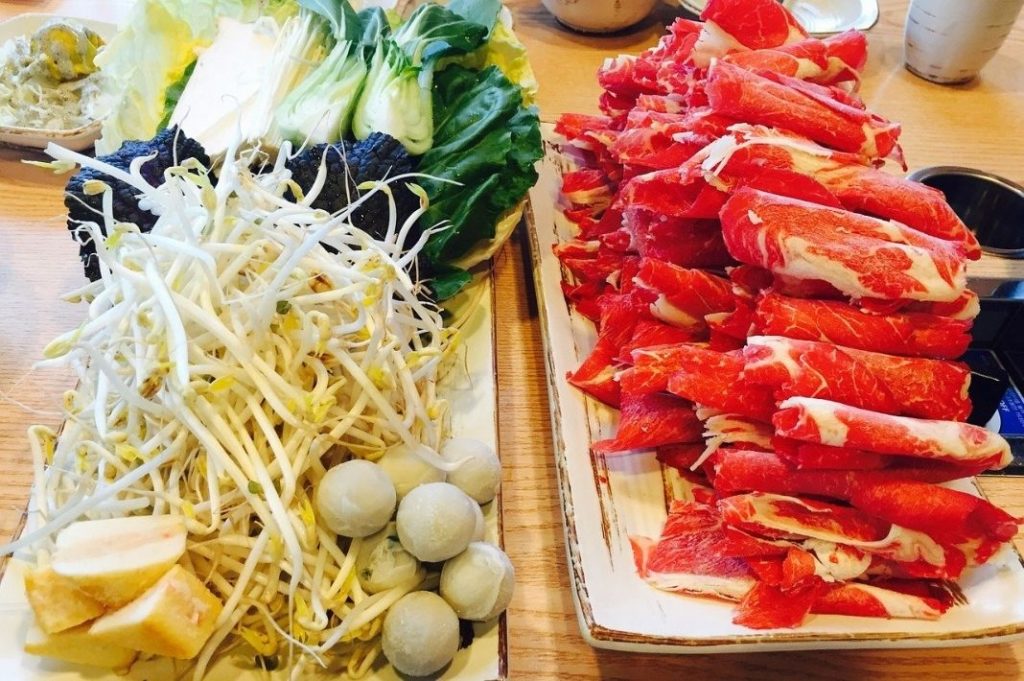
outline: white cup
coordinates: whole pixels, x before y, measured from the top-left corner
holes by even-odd
[[[543,0],[543,4],[561,23],[575,30],[591,33],[604,33],[617,31],[638,23],[649,15],[660,0]]]
[[[964,83],[976,77],[982,68],[996,53],[1011,30],[1024,4],[1024,0],[911,0],[906,20],[904,62],[909,71],[929,81],[944,84]]]

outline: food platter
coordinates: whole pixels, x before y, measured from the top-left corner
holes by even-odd
[[[32,128],[9,126],[0,126],[0,145],[28,148],[41,149],[51,142],[57,143],[71,150],[82,150],[91,147],[100,134],[101,120],[96,120],[83,126],[67,130],[45,130]],[[42,25],[55,17],[55,15],[40,13],[24,13],[0,23],[0,44],[18,36],[31,34]],[[115,33],[117,28],[114,24],[90,19],[76,19],[77,22],[99,34],[105,40],[109,40]]]
[[[813,649],[948,647],[1007,641],[1024,637],[1024,565],[1010,544],[988,564],[967,574],[960,584],[968,603],[955,607],[937,621],[893,620],[816,615],[796,630],[753,631],[733,624],[729,603],[662,592],[649,587],[636,573],[629,535],[657,537],[664,520],[673,485],[650,451],[609,456],[590,454],[590,444],[615,433],[616,412],[575,390],[565,378],[588,354],[596,339],[592,324],[567,306],[560,286],[564,274],[551,248],[574,232],[558,206],[562,173],[573,168],[571,159],[561,153],[552,126],[545,126],[545,152],[538,183],[531,193],[531,210],[527,216],[547,368],[554,444],[574,601],[582,635],[594,646],[622,650],[668,653],[705,653]],[[973,483],[960,480],[958,489],[979,493]]]
[[[44,23],[29,37],[10,43],[9,109],[68,126],[67,107],[97,91],[101,102],[118,100],[103,119],[94,159],[64,146],[46,145],[58,168],[80,166],[65,188],[69,228],[89,281],[71,300],[88,300],[91,313],[112,302],[111,311],[44,350],[42,364],[70,360],[79,384],[66,394],[60,433],[39,425],[29,429],[28,440],[38,465],[33,496],[18,536],[0,549],[0,676],[26,679],[77,679],[88,672],[77,664],[132,678],[399,678],[402,674],[468,681],[505,679],[505,623],[515,569],[501,547],[492,287],[488,261],[517,222],[542,151],[524,51],[499,3],[420,3],[402,20],[378,7],[357,11],[350,3],[284,3],[271,12],[261,2],[191,14],[191,6],[141,2],[109,42],[71,22]],[[475,116],[471,135],[484,135],[488,164],[450,162],[454,153],[474,155],[482,139],[468,137],[457,116]],[[526,90],[491,61],[499,43],[516,57]],[[443,194],[484,179],[503,194],[454,196],[446,205]],[[143,296],[160,295],[159,313],[137,303],[136,272],[146,271]],[[474,181],[444,182],[453,166],[479,173]],[[77,396],[92,405],[83,435]],[[180,220],[184,203],[202,219]],[[405,99],[392,97],[399,70]],[[397,108],[419,107],[412,117],[393,115]],[[466,57],[464,63],[440,62],[441,55]],[[131,342],[131,348],[107,349],[105,343]],[[127,285],[124,294],[92,292]],[[512,118],[517,138],[502,134]],[[500,108],[487,97],[505,93]],[[121,257],[148,261],[121,266]]]
[[[463,323],[464,342],[458,351],[462,354],[453,363],[454,369],[446,375],[444,392],[452,407],[452,428],[455,435],[475,438],[497,448],[496,396],[493,311],[494,293],[489,270],[484,267],[484,274],[465,295],[474,312]],[[93,668],[72,665],[25,655],[21,648],[30,614],[22,582],[23,562],[11,560],[0,569],[0,678],[21,681],[69,681],[82,678],[84,673],[95,679],[138,679],[167,678],[173,667],[168,664],[135,664],[128,676],[119,676],[111,672],[101,675]],[[496,620],[475,626],[472,645],[461,650],[440,678],[462,681],[502,681],[507,678],[507,619],[503,616]],[[214,681],[234,679],[265,678],[252,669],[252,659],[229,655],[210,671],[208,678]],[[488,540],[501,544],[501,495],[484,508]],[[389,680],[401,678],[381,660],[367,678]]]

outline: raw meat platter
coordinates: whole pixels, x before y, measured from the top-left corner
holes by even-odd
[[[968,262],[980,258],[978,243],[938,192],[901,178],[900,125],[866,109],[856,92],[868,49],[863,34],[852,31],[822,40],[810,37],[778,3],[712,0],[699,22],[679,19],[655,47],[638,56],[610,57],[599,72],[601,115],[565,114],[545,129],[545,152],[528,219],[549,379],[555,449],[574,596],[582,632],[593,646],[660,652],[719,652],[832,648],[959,646],[1008,640],[1024,635],[1024,568],[1012,542],[1020,521],[983,499],[970,476],[1008,465],[1010,448],[999,436],[970,423],[969,370],[962,362],[979,299],[966,287]]]

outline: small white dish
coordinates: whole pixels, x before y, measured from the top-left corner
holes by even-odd
[[[11,126],[0,126],[0,145],[28,148],[43,149],[52,141],[69,149],[78,151],[90,148],[101,133],[101,118],[84,125],[73,129],[57,130]],[[109,41],[117,31],[117,26],[111,23],[75,17],[65,17],[56,14],[34,13],[24,13],[0,23],[0,45],[19,36],[32,34],[46,22],[55,18],[70,18],[99,34],[105,41]]]
[[[609,33],[625,29],[638,23],[647,17],[658,3],[658,0],[565,0],[543,0],[543,5],[560,23],[574,30],[586,33]]]

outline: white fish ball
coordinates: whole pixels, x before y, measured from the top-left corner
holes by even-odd
[[[481,505],[494,499],[501,482],[501,472],[500,461],[492,448],[479,440],[468,438],[451,438],[442,445],[440,453],[445,460],[452,463],[462,462],[458,468],[449,472],[447,480],[461,489]]]
[[[460,618],[478,621],[490,620],[505,610],[511,601],[515,583],[514,569],[508,557],[500,548],[488,543],[475,542],[470,544],[464,552],[446,562],[442,570],[440,585],[440,594],[449,603]]]
[[[398,540],[396,524],[392,521],[382,530],[364,539],[355,562],[356,573],[363,589],[372,594],[392,588],[423,575],[419,561],[404,549]]]
[[[414,452],[406,443],[400,443],[387,449],[384,454],[377,462],[393,482],[400,502],[413,488],[422,484],[446,481],[446,472],[432,465]],[[426,445],[420,445],[426,450]]]
[[[397,501],[395,489],[390,479],[382,469],[372,462],[360,459],[353,459],[333,467],[325,474],[316,489],[315,502],[318,514],[328,528],[336,534],[348,537],[366,537],[378,531],[387,525],[393,515]]]
[[[472,540],[477,527],[477,515],[479,508],[475,502],[457,487],[445,482],[436,482],[419,486],[409,492],[399,505],[396,519],[398,535],[403,546],[418,559],[425,562],[439,562],[461,553]]]
[[[474,504],[475,508],[475,526],[471,541],[475,542],[484,540],[486,536],[486,522],[482,510],[479,505]]]
[[[412,676],[426,676],[437,672],[450,662],[457,652],[459,643],[459,625],[457,616],[445,600],[432,592],[418,591],[406,595],[392,606],[385,617],[382,629],[382,647],[384,655],[399,672]]]

